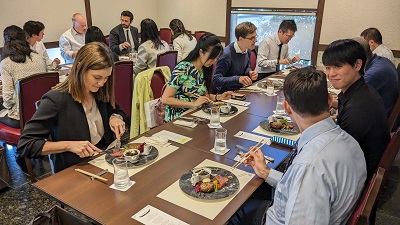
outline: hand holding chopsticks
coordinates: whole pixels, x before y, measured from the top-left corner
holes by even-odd
[[[202,96],[200,95],[195,93],[191,93],[192,96],[196,98],[200,98]],[[210,100],[209,99],[209,104],[214,104],[214,101]]]
[[[232,170],[234,170],[236,168],[251,156],[250,153],[251,150],[252,151],[255,153],[268,142],[266,140],[265,143],[263,138],[261,141],[260,139],[260,143],[259,141],[255,146],[251,148],[249,152],[248,152],[245,154],[244,154],[242,159],[241,159],[232,166]],[[257,146],[260,145],[259,147]]]

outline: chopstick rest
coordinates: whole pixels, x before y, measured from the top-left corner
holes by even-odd
[[[74,170],[76,171],[83,174],[87,175],[96,179],[98,179],[102,181],[107,182],[108,180],[108,179],[98,176],[95,174],[88,172],[84,170],[80,169],[79,170],[78,168]]]

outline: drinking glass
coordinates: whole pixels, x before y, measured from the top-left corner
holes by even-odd
[[[283,100],[285,99],[284,96],[277,96],[276,110],[276,114],[285,114],[285,110],[283,106]]]
[[[111,162],[113,163],[114,171],[114,184],[116,188],[124,188],[128,186],[130,182],[129,177],[127,166],[127,161],[124,159],[120,158],[116,158]]]
[[[221,153],[225,151],[227,147],[226,146],[226,142],[227,130],[224,128],[219,128],[215,129],[215,137],[214,150],[217,152]]]
[[[273,96],[274,94],[274,83],[271,81],[267,81],[266,84],[266,94],[269,96]]]
[[[210,115],[211,113],[210,122],[210,126],[213,127],[219,127],[220,125],[220,115],[219,110],[218,110],[215,108],[210,108]]]

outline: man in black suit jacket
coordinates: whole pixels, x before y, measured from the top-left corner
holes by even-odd
[[[121,24],[115,27],[110,31],[109,38],[109,46],[112,51],[119,55],[122,55],[133,52],[133,50],[137,51],[139,46],[138,31],[136,27],[131,26],[133,19],[133,14],[129,11],[123,11],[121,14]]]

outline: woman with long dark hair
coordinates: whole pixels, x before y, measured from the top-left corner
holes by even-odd
[[[197,42],[195,38],[193,37],[191,33],[186,30],[181,20],[177,19],[172,19],[169,25],[172,33],[172,38],[174,50],[178,51],[177,62],[179,62],[188,56],[188,55],[195,47]]]
[[[38,73],[46,72],[46,65],[43,57],[32,51],[27,40],[26,33],[18,26],[13,25],[4,29],[3,36],[4,34],[4,45],[1,57],[0,72],[2,80],[2,89],[3,105],[5,109],[1,110],[0,115],[0,122],[5,124],[14,128],[20,128],[19,98],[18,96],[17,83],[19,79]]]
[[[211,100],[214,101],[230,99],[232,92],[229,91],[219,95],[210,94],[211,85],[208,78],[212,76],[213,65],[220,55],[223,49],[223,48],[219,39],[215,34],[207,33],[200,38],[195,47],[186,58],[177,65],[173,71],[171,78],[167,85],[162,97],[162,102],[167,105],[166,110],[165,121],[169,121],[180,117],[182,113],[189,108],[198,107],[205,103],[207,103]],[[196,99],[195,95],[200,95],[200,97]]]
[[[134,67],[134,72],[136,75],[141,72],[150,68],[156,67],[157,57],[158,54],[163,53],[169,50],[169,45],[164,41],[160,39],[159,32],[156,23],[151,19],[148,18],[141,21],[141,43],[139,47],[137,57],[137,61]]]

